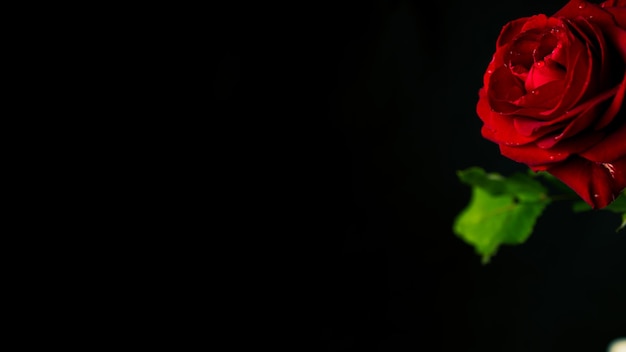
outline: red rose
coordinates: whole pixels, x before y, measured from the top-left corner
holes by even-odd
[[[593,208],[603,208],[612,202],[626,186],[626,109],[624,105],[626,89],[626,0],[609,0],[599,5],[579,0],[571,1],[551,17],[541,14],[512,21],[504,26],[496,42],[496,50],[484,76],[484,85],[479,91],[477,113],[483,122],[482,136],[498,144],[502,155],[529,166],[534,171],[544,170],[555,176],[570,187]]]

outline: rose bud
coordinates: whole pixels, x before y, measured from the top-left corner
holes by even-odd
[[[481,131],[483,137],[498,144],[502,155],[530,167],[533,171],[546,171],[565,183],[593,208],[598,209],[608,206],[626,187],[626,109],[624,104],[626,89],[626,0],[612,0],[599,4],[576,0],[568,3],[552,16],[541,14],[514,20],[504,25],[496,41],[496,49],[484,75],[476,111],[483,123]]]

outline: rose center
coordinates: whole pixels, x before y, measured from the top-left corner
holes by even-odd
[[[532,64],[539,61],[543,61],[546,56],[550,55],[557,46],[559,42],[558,38],[551,31],[547,31],[538,29],[534,29],[523,32],[511,43],[508,55],[504,61],[509,63],[509,67],[515,67],[520,66],[528,70],[531,68]]]
[[[528,91],[533,90],[542,85],[555,80],[563,78],[565,74],[565,69],[557,59],[561,46],[560,42],[557,36],[558,32],[558,28],[549,28],[545,29],[533,29],[523,32],[514,40],[510,43],[509,50],[504,59],[512,74],[519,78],[524,84],[525,89]]]

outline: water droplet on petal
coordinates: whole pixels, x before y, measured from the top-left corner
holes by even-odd
[[[544,61],[537,61],[536,64],[537,67],[541,67],[545,64]]]
[[[585,8],[586,4],[586,1],[581,1],[578,6],[579,9],[581,9]]]
[[[531,94],[536,95],[539,93],[535,90],[531,90]]]
[[[599,194],[594,194],[593,196],[594,198],[598,198],[599,196]]]
[[[588,19],[590,20],[594,18],[595,17],[591,15],[587,17],[589,18]]]
[[[549,157],[550,160],[554,160],[555,158],[555,156],[551,155]]]
[[[490,69],[488,70],[487,71],[488,74],[492,74],[493,72],[494,71]]]

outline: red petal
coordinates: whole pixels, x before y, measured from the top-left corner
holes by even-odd
[[[600,142],[596,144],[591,148],[580,154],[583,157],[589,160],[597,162],[611,162],[626,157],[626,124],[623,124],[617,131],[607,136]]]
[[[498,144],[519,145],[532,142],[534,138],[526,137],[518,134],[513,124],[513,119],[508,116],[502,115],[496,112],[492,111],[486,96],[486,89],[482,88],[479,91],[479,100],[476,108],[476,112],[483,122],[484,124],[481,130],[483,137]]]
[[[598,129],[603,128],[609,124],[613,120],[620,110],[626,109],[624,106],[624,100],[626,93],[626,74],[621,84],[618,88],[609,108],[605,112],[601,119],[597,123],[595,128]]]
[[[603,8],[614,7],[626,7],[626,0],[608,0],[599,5]]]
[[[540,165],[563,161],[570,155],[566,153],[560,153],[550,150],[542,149],[532,144],[528,144],[523,146],[515,147],[500,145],[500,150],[501,154],[517,162],[523,163],[529,166]]]
[[[626,186],[626,157],[615,161],[611,163],[597,163],[578,157],[572,157],[566,161],[548,168],[547,171],[570,187],[574,191],[586,202],[594,209],[600,209],[605,207],[613,201]]]
[[[528,74],[528,77],[525,82],[525,88],[527,91],[531,91],[539,87],[556,80],[560,80],[564,79],[565,75],[565,71],[555,62],[551,60],[547,60],[543,61],[538,61],[537,63],[533,64]]]
[[[621,5],[625,7],[619,8],[617,7],[604,9],[608,12],[612,14],[615,20],[621,28],[626,28],[626,9],[626,5]]]
[[[602,133],[597,132],[595,133],[587,134],[578,138],[563,141],[551,148],[542,148],[538,141],[537,145],[533,143],[517,147],[509,146],[500,146],[501,154],[515,161],[525,164],[529,166],[546,165],[563,161],[571,155],[575,155],[595,144],[604,137]]]

